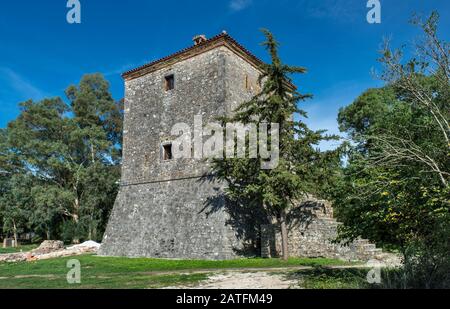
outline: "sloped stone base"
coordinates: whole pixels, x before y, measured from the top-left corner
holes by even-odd
[[[215,182],[203,181],[198,178],[185,179],[126,186],[121,188],[99,251],[99,255],[108,256],[190,259],[211,259],[222,260],[239,258],[248,244],[249,238],[245,243],[237,230],[253,224],[248,222],[241,222],[244,226],[236,225],[236,218],[225,205],[222,195],[223,186]],[[338,222],[333,217],[331,205],[325,201],[309,200],[289,214],[289,252],[292,257],[323,257],[354,261],[385,260],[389,255],[366,240],[357,240],[346,246],[331,242],[337,237]],[[261,226],[260,248],[262,257],[279,257],[281,250],[281,237],[276,224]]]
[[[217,195],[221,188],[217,183],[203,182],[199,178],[186,179],[136,185],[122,187],[115,204],[99,253],[100,255],[111,256],[166,258],[189,259],[231,259],[237,257],[236,251],[239,250],[239,243],[232,228],[226,224],[228,216],[220,207],[224,199],[213,199],[211,207],[218,210],[211,213],[205,210],[209,198]]]

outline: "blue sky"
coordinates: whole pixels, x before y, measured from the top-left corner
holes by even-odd
[[[336,116],[339,108],[349,104],[366,88],[379,86],[380,82],[372,76],[371,69],[376,67],[377,52],[384,37],[390,36],[396,44],[410,43],[419,33],[416,28],[407,23],[413,12],[428,14],[435,8],[441,15],[440,34],[448,40],[450,25],[450,2],[446,0],[382,0],[382,24],[369,24],[366,20],[366,0],[268,0],[178,1],[130,0],[126,1],[80,0],[82,7],[82,24],[70,24],[66,23],[66,0],[42,0],[38,1],[1,1],[0,8],[0,127],[4,127],[19,114],[18,103],[27,99],[38,100],[48,96],[64,96],[64,89],[69,85],[78,82],[84,73],[102,72],[110,82],[113,95],[117,99],[123,98],[123,83],[119,73],[190,46],[192,37],[197,34],[205,34],[210,37],[224,30],[262,59],[267,60],[266,53],[259,44],[264,39],[258,29],[263,27],[271,30],[282,44],[280,52],[283,59],[288,64],[306,66],[309,74],[296,77],[295,81],[300,90],[314,95],[314,99],[307,102],[302,106],[310,113],[308,122],[313,129],[328,129],[333,133],[337,132]]]

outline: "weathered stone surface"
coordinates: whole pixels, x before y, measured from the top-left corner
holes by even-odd
[[[68,247],[67,246],[67,250],[88,250],[95,251],[99,249],[100,248],[100,244],[94,241],[86,241],[86,242]]]
[[[110,256],[212,259],[230,259],[259,247],[263,256],[277,255],[281,241],[270,224],[255,224],[252,213],[239,215],[225,204],[222,194],[224,186],[216,181],[204,181],[201,177],[210,173],[210,166],[203,160],[193,159],[161,160],[163,144],[170,143],[175,137],[170,134],[173,126],[178,123],[188,124],[193,132],[194,116],[203,116],[203,123],[216,122],[218,116],[231,113],[242,103],[252,98],[259,88],[257,83],[260,72],[253,62],[225,44],[205,51],[196,53],[179,61],[171,60],[164,65],[159,64],[154,70],[147,67],[144,73],[125,79],[125,109],[122,184],[98,254]],[[299,220],[293,220],[290,229],[290,251],[293,256],[320,256],[353,260],[367,260],[381,252],[363,239],[347,247],[332,244],[331,240],[335,238],[338,224],[333,218],[332,209],[328,204],[313,202]],[[167,91],[165,87],[165,77],[174,75],[174,89]]]
[[[204,125],[211,122],[217,122],[217,117],[230,112],[239,104],[252,96],[250,82],[256,85],[258,70],[227,48],[222,46],[175,64],[168,68],[160,70],[126,82],[123,167],[122,176],[122,186],[118,195],[100,250],[100,255],[212,259],[227,259],[235,257],[241,245],[231,226],[227,225],[228,215],[220,210],[208,214],[208,199],[221,192],[223,186],[213,181],[202,181],[201,177],[209,173],[209,166],[204,160],[192,159],[185,159],[166,161],[161,160],[161,144],[172,141],[171,130],[175,123],[187,123],[193,132],[194,116],[202,115]],[[175,89],[167,91],[163,88],[165,76],[174,74],[175,80]],[[219,198],[210,207],[219,209],[224,200]]]
[[[359,239],[347,245],[336,243],[334,241],[337,237],[337,229],[340,223],[333,218],[333,210],[330,202],[311,199],[300,204],[295,215],[291,214],[289,228],[289,251],[292,256],[303,257],[318,257],[333,258],[351,261],[360,261],[379,260],[394,265],[400,263],[399,258],[393,254],[385,253],[367,240],[363,239]],[[276,223],[272,228],[266,227],[263,236],[265,246],[260,247],[262,256],[278,256],[281,251],[281,236]]]
[[[117,256],[171,258],[214,259],[228,259],[236,256],[234,249],[239,248],[239,244],[231,227],[225,224],[228,216],[222,211],[209,214],[203,210],[207,198],[217,193],[220,187],[214,187],[209,184],[203,185],[199,178],[176,180],[168,182],[139,185],[122,188],[119,196],[100,250],[100,255]]]
[[[65,249],[64,248],[64,243],[61,241],[45,240],[47,241],[43,241],[40,246],[36,249],[32,250],[31,252],[36,255],[43,254],[45,254],[61,250]]]
[[[87,254],[94,254],[98,252],[98,246],[94,246],[86,245],[80,244],[82,245],[78,245],[64,249],[47,253],[43,253],[37,254],[35,252],[31,252],[26,254],[26,261],[30,261],[41,260],[51,259],[65,257],[75,256]]]
[[[27,254],[21,253],[14,253],[10,254],[0,254],[0,262],[8,262],[8,263],[25,261],[27,260],[26,255]]]
[[[76,245],[65,249],[62,241],[44,241],[38,248],[33,250],[29,252],[23,252],[8,254],[0,254],[0,262],[26,262],[24,261],[33,262],[31,261],[50,259],[63,257],[74,256],[93,253],[91,254],[97,253],[100,244],[90,241],[86,242],[82,244]]]

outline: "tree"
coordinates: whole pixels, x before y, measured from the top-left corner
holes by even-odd
[[[76,179],[72,186],[76,196],[76,204],[80,213],[84,218],[81,227],[86,230],[89,237],[102,238],[97,231],[97,226],[106,226],[106,222],[118,188],[118,182],[120,178],[120,170],[122,142],[123,102],[115,102],[109,91],[109,84],[98,74],[85,76],[78,87],[72,86],[66,90],[74,116],[73,120],[77,128],[72,132],[75,137],[74,151],[76,151],[75,159],[79,168],[76,173]]]
[[[414,18],[413,23],[420,26],[426,36],[416,44],[417,56],[404,64],[400,63],[404,52],[400,50],[391,50],[389,40],[385,44],[380,61],[384,66],[384,71],[382,78],[391,85],[414,112],[422,112],[426,118],[423,124],[427,126],[431,134],[437,138],[434,142],[418,145],[410,135],[402,138],[399,133],[393,138],[392,133],[376,137],[376,141],[382,150],[387,150],[379,155],[388,157],[383,162],[389,161],[394,164],[404,160],[417,163],[424,169],[438,176],[443,187],[447,187],[450,174],[445,159],[450,151],[450,44],[438,38],[437,30],[439,17],[438,12],[433,12],[429,18],[424,22],[419,18]],[[442,161],[437,157],[444,157]]]
[[[0,197],[0,212],[2,213],[3,221],[3,229],[4,231],[13,235],[15,242],[15,246],[18,246],[18,235],[30,229],[30,223],[29,218],[32,212],[32,197],[30,192],[32,180],[28,175],[23,175],[19,174],[12,176],[6,188],[8,191]]]
[[[226,196],[230,201],[244,207],[259,208],[267,219],[267,223],[272,223],[275,218],[281,227],[283,259],[288,259],[288,241],[287,218],[288,211],[302,198],[308,194],[314,192],[314,181],[318,176],[320,167],[326,157],[315,147],[320,141],[332,138],[323,135],[324,131],[313,131],[308,128],[305,123],[294,119],[301,117],[306,117],[306,113],[297,106],[299,102],[312,96],[298,93],[292,83],[291,75],[297,73],[306,73],[306,68],[284,65],[278,55],[278,44],[271,33],[267,30],[263,30],[266,40],[263,44],[271,56],[271,63],[263,66],[263,73],[258,80],[262,88],[261,92],[248,101],[239,106],[233,115],[221,118],[222,122],[227,123],[255,124],[258,129],[261,123],[278,124],[280,158],[278,166],[273,169],[262,169],[260,153],[256,159],[249,158],[214,160],[213,169],[216,176],[227,183]],[[269,142],[275,136],[269,136]]]
[[[31,176],[33,180],[30,185],[30,193],[32,197],[33,210],[29,220],[36,230],[45,232],[47,238],[64,235],[76,242],[81,238],[93,238],[100,239],[116,194],[120,176],[122,115],[122,102],[115,102],[110,95],[108,83],[98,74],[84,76],[79,86],[70,86],[66,92],[71,104],[66,104],[61,98],[45,99],[39,102],[28,101],[21,104],[21,113],[17,119],[9,124],[5,133],[7,138],[6,152],[10,158],[2,155],[10,169],[14,167],[13,173]],[[13,188],[20,188],[23,184],[15,183]],[[17,199],[13,199],[13,203],[18,203]]]
[[[31,197],[30,190],[32,181],[29,175],[17,173],[19,169],[17,163],[15,164],[7,145],[7,135],[6,130],[0,130],[0,216],[3,232],[13,235],[16,247],[18,244],[18,234],[24,231],[29,227],[29,223],[28,219],[30,215]]]
[[[382,78],[387,82],[384,88],[367,90],[354,103],[340,111],[339,118],[341,129],[349,134],[352,143],[347,144],[348,165],[343,169],[343,176],[336,186],[334,199],[337,216],[345,224],[340,227],[340,238],[349,240],[362,236],[376,242],[399,249],[403,253],[405,262],[403,278],[407,278],[406,286],[419,287],[444,286],[450,284],[450,278],[445,276],[434,277],[436,273],[449,273],[450,261],[448,256],[450,220],[450,188],[448,183],[450,175],[450,145],[448,141],[450,110],[449,60],[450,54],[449,44],[438,39],[437,32],[438,14],[434,13],[424,22],[415,19],[414,23],[422,27],[426,37],[416,47],[418,54],[412,59],[403,64],[401,51],[394,51],[386,44],[380,60],[384,67]],[[422,278],[419,283],[416,278]]]

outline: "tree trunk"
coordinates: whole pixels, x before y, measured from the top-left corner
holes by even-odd
[[[74,203],[74,210],[72,216],[72,218],[75,224],[75,231],[78,229],[79,217],[80,201],[77,194],[78,194],[77,186],[74,185],[74,191],[76,195]],[[74,244],[79,244],[80,242],[79,238],[76,236],[74,236],[72,241],[73,241]]]
[[[77,232],[78,226],[79,218],[78,214],[74,214],[73,217],[73,219],[75,223],[75,232]],[[73,239],[73,243],[75,244],[79,244],[80,242],[79,237],[74,235]],[[77,200],[78,202],[78,199]]]
[[[91,149],[91,156],[92,162],[94,165],[95,161],[95,153],[93,144],[91,143],[90,147]]]
[[[14,241],[14,246],[12,247],[18,247],[18,236],[16,224],[14,219],[13,221],[13,225]]]
[[[282,256],[283,260],[287,261],[289,257],[288,246],[288,235],[286,219],[287,215],[286,214],[286,210],[283,209],[280,214],[281,237],[282,239]]]
[[[94,239],[92,237],[93,232],[92,234],[92,228],[93,227],[89,226],[88,239],[90,240]]]
[[[46,233],[46,237],[47,239],[45,240],[51,240],[51,233],[50,228],[47,228]]]

